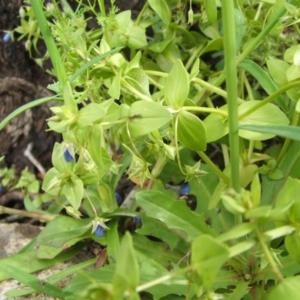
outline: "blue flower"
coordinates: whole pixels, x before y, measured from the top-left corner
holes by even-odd
[[[7,34],[6,32],[2,38],[3,41],[5,42],[9,42],[11,39],[11,34],[7,32]]]
[[[142,219],[141,216],[134,216],[136,217],[132,217],[134,218],[132,219],[135,224],[141,224],[142,223]]]
[[[64,158],[66,162],[73,162],[74,160],[74,158],[70,152],[68,148],[66,148],[63,154]]]
[[[179,193],[181,195],[185,195],[189,194],[189,193],[191,189],[190,190],[190,185],[188,183],[184,183],[180,186]]]
[[[115,196],[118,206],[120,206],[121,205],[123,201],[123,197],[117,192],[115,192]]]
[[[95,233],[95,235],[99,238],[103,237],[104,233],[104,228],[99,224],[98,224],[96,229],[94,233]]]

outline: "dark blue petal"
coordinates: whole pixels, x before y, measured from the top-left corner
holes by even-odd
[[[179,193],[181,195],[185,195],[189,194],[190,190],[190,185],[188,183],[184,183],[180,186]]]
[[[9,33],[5,33],[2,39],[4,42],[9,42],[11,38],[11,34]]]
[[[0,187],[0,192],[4,191],[4,188],[1,184]]]
[[[142,218],[139,216],[135,216],[134,218],[133,216],[133,221],[135,224],[139,224],[142,223]]]
[[[95,231],[95,235],[100,238],[103,237],[104,233],[104,228],[100,225],[98,223],[96,230]]]
[[[68,148],[66,148],[63,154],[64,158],[66,162],[73,162],[74,160],[74,158],[69,151]]]
[[[120,206],[122,204],[123,200],[123,198],[119,193],[115,192],[115,196],[118,206]]]

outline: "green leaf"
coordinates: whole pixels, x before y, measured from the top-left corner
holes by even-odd
[[[114,287],[115,299],[122,299],[125,290],[130,291],[134,291],[137,286],[139,282],[139,267],[133,246],[132,238],[129,232],[126,232],[121,242],[118,254],[115,275],[114,273],[113,285]]]
[[[62,194],[64,194],[70,204],[77,210],[78,210],[81,204],[82,199],[83,195],[83,189],[84,189],[82,180],[76,176],[74,174],[64,185],[62,189]]]
[[[147,38],[145,33],[145,29],[137,24],[132,22],[127,28],[125,35],[127,39],[127,43],[129,48],[134,49],[138,49],[147,46]]]
[[[138,137],[146,134],[158,129],[163,126],[167,124],[171,119],[172,115],[166,108],[156,102],[138,101],[132,104],[129,111],[129,120],[128,118],[129,125],[129,129],[132,137]]]
[[[202,235],[194,240],[192,247],[192,251],[191,260],[194,265],[195,263],[195,268],[203,283],[204,287],[209,288],[211,287],[218,272],[223,265],[229,257],[229,251],[227,247],[218,241],[214,238],[208,235]]]
[[[300,283],[300,276],[297,276],[293,277],[285,278],[283,282],[279,283],[276,287],[272,289],[267,298],[267,300],[271,300],[286,299],[295,300],[300,299],[300,291],[299,287]]]
[[[78,127],[85,127],[90,125],[97,121],[98,121],[104,116],[106,112],[101,105],[100,105],[96,103],[91,103],[81,109],[78,114],[77,123]]]
[[[184,110],[181,110],[178,115],[178,128],[177,126],[178,134],[178,138],[179,142],[189,149],[197,151],[202,151],[206,150],[206,131],[205,127],[200,119],[196,116]]]
[[[55,298],[63,299],[67,297],[75,297],[75,296],[72,292],[68,291],[67,291],[47,282],[47,281],[43,282],[38,278],[26,272],[19,268],[16,268],[11,265],[2,262],[0,266],[0,270],[1,270],[6,273],[10,277],[15,279],[21,283],[28,286],[32,288],[36,291],[43,293],[43,294],[51,296]]]
[[[156,219],[151,218],[146,216],[143,216],[143,222],[142,220],[143,226],[135,231],[138,232],[136,233],[147,236],[154,236],[168,244],[171,250],[172,250],[177,247],[184,251],[185,247],[182,246],[185,244],[183,239],[170,230],[161,222]]]
[[[251,130],[251,131],[267,133],[278,136],[298,141],[300,141],[300,127],[296,126],[288,125],[271,125],[273,126],[267,125],[239,125],[239,129]]]
[[[113,78],[112,82],[109,88],[108,93],[111,97],[115,99],[119,99],[120,98],[121,84],[121,72],[118,72]]]
[[[239,123],[242,125],[249,125],[247,124],[256,125],[287,125],[289,122],[289,120],[283,112],[274,104],[268,103],[241,119]],[[238,134],[242,137],[246,139],[259,140],[264,140],[269,139],[275,136],[275,134],[258,133],[251,131],[240,129]],[[239,115],[244,113],[256,106],[260,101],[254,100],[245,102],[239,106],[238,111],[239,111]]]
[[[264,71],[261,67],[251,60],[245,59],[245,60],[239,63],[238,67],[240,67],[244,69],[252,75],[258,82],[267,93],[269,95],[273,94],[274,93],[278,90],[278,86],[276,84],[272,79],[267,72]],[[287,106],[282,95],[279,95],[275,100],[275,101],[283,111],[287,112],[288,110]]]
[[[173,67],[165,81],[165,86],[164,90],[166,103],[174,108],[178,108],[182,107],[188,96],[189,92],[189,76],[183,64],[180,60],[176,60]]]
[[[129,84],[141,93],[145,95],[150,96],[149,87],[149,83],[148,78],[144,72],[144,71],[139,68],[133,68],[128,72],[127,73],[125,79]]]
[[[169,25],[171,21],[171,12],[169,7],[166,2],[166,0],[148,0],[148,2],[150,6],[160,17],[166,25]]]
[[[109,230],[107,230],[107,253],[110,260],[116,260],[117,258],[117,254],[119,250],[120,246],[119,236],[118,229],[118,221],[111,221],[109,225]]]
[[[203,215],[198,214],[193,212],[181,201],[171,199],[166,196],[162,193],[157,191],[152,191],[149,190],[145,191],[139,191],[136,195],[137,204],[142,207],[145,211],[147,216],[157,219],[165,223],[167,227],[185,232],[188,238],[192,239],[204,233],[214,234],[214,231],[207,227]]]
[[[271,60],[267,60],[267,64],[269,71],[269,72],[276,84],[277,84],[280,86],[282,86],[288,83],[288,81],[286,76],[286,72],[289,67],[289,64],[286,62],[282,60],[274,59],[269,59]]]
[[[76,246],[66,250],[54,258],[49,260],[41,260],[37,258],[37,250],[32,249],[29,251],[10,256],[2,259],[0,259],[0,266],[6,264],[29,273],[35,272],[44,269],[48,268],[57,264],[68,260],[74,256],[82,247],[82,245],[76,245]],[[3,271],[0,267],[0,282],[7,279],[11,278],[11,275]]]
[[[215,23],[217,20],[217,9],[216,0],[206,0],[205,3],[205,7],[207,16],[210,23]]]
[[[223,242],[230,240],[239,238],[244,236],[252,232],[257,226],[258,225],[254,222],[246,222],[248,223],[243,223],[238,225],[226,232],[218,236],[218,241]]]
[[[221,138],[227,134],[228,134],[229,130],[228,123],[228,119],[225,117],[219,114],[211,113],[205,118],[203,122],[206,129],[207,143],[215,141]],[[222,106],[218,109],[222,110],[227,111],[227,104]]]
[[[48,223],[44,230],[40,234],[37,238],[37,244],[47,245],[60,248],[69,241],[75,238],[79,237],[89,230],[88,224],[92,221],[89,219],[80,220],[67,217],[63,216],[59,216],[55,218],[55,219]]]

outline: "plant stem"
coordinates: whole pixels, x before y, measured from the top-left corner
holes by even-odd
[[[278,156],[276,163],[276,167],[278,167],[279,164],[285,155],[292,141],[291,139],[285,139],[285,141]],[[297,126],[299,119],[299,113],[296,111],[295,110],[291,124],[292,125]]]
[[[64,89],[64,87],[67,80],[67,75],[62,62],[61,57],[57,48],[49,27],[48,23],[43,11],[42,5],[42,1],[32,0],[30,0],[31,5],[34,11],[35,16],[44,39],[47,49],[60,85],[61,93]]]
[[[276,99],[276,97],[282,94],[288,90],[298,86],[300,85],[300,81],[296,81],[287,84],[279,89],[277,91],[266,98],[264,100],[260,101],[250,109],[239,115],[238,119],[240,120],[254,112],[268,103],[269,103]]]
[[[197,153],[206,164],[221,178],[223,179],[226,184],[229,184],[230,182],[230,178],[223,173],[211,160],[203,151],[198,151]]]
[[[238,123],[238,113],[237,90],[237,77],[236,54],[236,38],[235,29],[234,8],[234,2],[231,0],[223,0],[222,3],[223,17],[224,39],[225,68],[228,106],[229,132],[230,155],[231,169],[231,184],[236,192],[240,192],[239,160],[239,146]]]
[[[49,221],[54,220],[52,219],[56,218],[56,215],[52,215],[35,213],[22,210],[15,209],[9,208],[2,206],[0,206],[0,215],[3,214],[17,215],[20,216],[27,217],[38,220]]]
[[[269,248],[264,240],[261,235],[258,229],[255,229],[255,232],[257,236],[258,240],[269,263],[273,271],[280,282],[282,282],[284,279],[276,264],[276,263],[271,253]]]

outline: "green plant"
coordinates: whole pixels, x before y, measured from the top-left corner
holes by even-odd
[[[56,1],[43,10],[40,1],[30,1],[52,61],[57,82],[49,87],[63,105],[50,108],[55,115],[48,120],[49,129],[62,134],[64,142],[54,145],[52,157],[53,166],[43,180],[43,190],[55,200],[44,213],[52,219],[34,242],[39,248],[32,252],[32,245],[13,258],[17,267],[26,256],[36,262],[16,273],[10,264],[12,258],[4,259],[0,265],[0,279],[13,277],[35,290],[63,299],[77,299],[81,291],[81,299],[277,299],[281,296],[297,300],[300,267],[299,210],[299,120],[298,87],[300,82],[298,41],[293,32],[299,32],[299,1],[182,1],[148,0],[136,20],[132,20],[130,11],[119,12],[115,7],[107,15],[103,0],[97,3],[79,4],[75,11],[63,0],[62,10]],[[73,267],[50,278],[44,289],[30,273],[72,256],[86,239],[92,239],[106,247],[107,266],[84,272],[83,267],[93,264],[94,260]],[[124,174],[141,188],[126,208],[118,207],[114,192]],[[190,193],[198,198],[196,210],[192,211],[167,184],[178,185],[184,181],[189,183]],[[142,222],[134,235],[122,234],[118,227],[120,218],[127,218],[127,223],[141,216]],[[63,290],[54,285],[59,279],[79,270],[79,274]],[[89,28],[85,16],[89,12],[98,20],[99,28]],[[20,112],[49,98],[21,107]],[[8,293],[13,296],[29,293],[23,290]],[[211,151],[214,146],[218,151],[215,161]],[[4,126],[12,116],[8,116],[0,125]],[[146,28],[152,29],[152,34],[147,37]],[[39,209],[36,202],[29,209]]]

